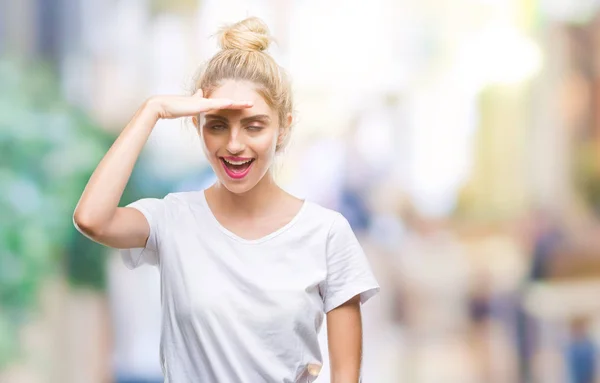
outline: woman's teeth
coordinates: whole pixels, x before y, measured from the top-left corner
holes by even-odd
[[[233,165],[237,165],[237,166],[246,164],[252,161],[252,159],[249,159],[245,161],[233,161],[225,159],[223,160],[228,164]]]

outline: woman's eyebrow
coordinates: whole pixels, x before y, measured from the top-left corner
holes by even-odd
[[[268,115],[264,114],[257,114],[259,115],[255,115],[243,118],[239,121],[243,124],[245,124],[251,122],[256,122],[269,123],[271,119]],[[216,120],[224,122],[229,122],[229,120],[225,117],[221,115],[215,114],[207,114],[204,116],[207,121],[210,120]]]
[[[228,122],[228,119],[220,115],[214,114],[207,114],[203,117],[207,120],[219,120],[224,122]]]
[[[262,114],[251,116],[241,119],[241,123],[244,124],[251,122],[258,122],[269,123],[271,118],[267,115],[263,114]]]

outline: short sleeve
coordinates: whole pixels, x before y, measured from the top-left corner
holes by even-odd
[[[159,236],[161,223],[164,219],[165,213],[165,203],[164,199],[147,198],[136,201],[126,206],[141,211],[148,223],[150,228],[150,233],[144,248],[139,248],[121,249],[121,254],[123,261],[128,268],[134,269],[144,264],[154,265],[158,265],[159,259]]]
[[[348,222],[341,214],[337,213],[330,229],[327,241],[327,276],[325,282],[321,286],[321,292],[324,302],[324,309],[326,313],[343,304],[355,296],[360,294],[360,300],[362,304],[379,292],[380,288],[373,274],[369,263],[362,248],[352,230]]]

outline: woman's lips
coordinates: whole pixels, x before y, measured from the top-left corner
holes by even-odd
[[[254,160],[253,158],[231,157],[221,157],[220,160],[225,171],[228,176],[233,179],[238,180],[243,179],[250,171],[252,167]]]

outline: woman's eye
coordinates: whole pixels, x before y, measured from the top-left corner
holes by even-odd
[[[211,125],[209,128],[212,130],[217,131],[221,131],[226,129],[227,128],[223,125]]]
[[[247,129],[251,131],[257,131],[255,132],[262,130],[262,126],[248,126]]]

